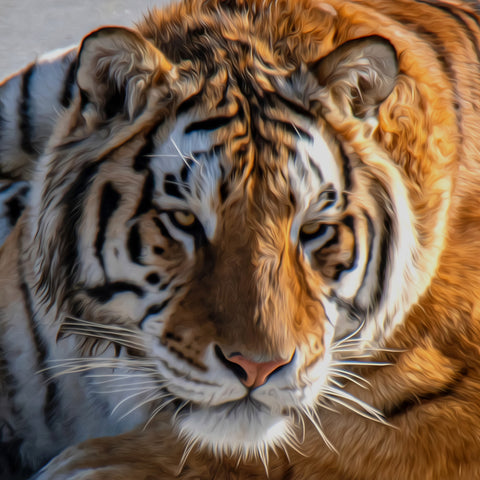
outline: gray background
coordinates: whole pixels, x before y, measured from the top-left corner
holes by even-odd
[[[0,0],[0,80],[24,66],[41,54],[50,50],[76,44],[91,30],[102,25],[121,25],[132,26],[134,22],[140,20],[147,9],[156,6],[160,7],[171,2],[167,0]]]

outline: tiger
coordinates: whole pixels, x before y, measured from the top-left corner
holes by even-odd
[[[79,46],[41,59],[0,85],[0,200],[4,243],[0,251],[0,463],[2,478],[67,479],[222,479],[423,480],[480,478],[480,164],[480,4],[475,1],[447,0],[184,0],[150,12],[133,28],[106,26],[87,35]]]

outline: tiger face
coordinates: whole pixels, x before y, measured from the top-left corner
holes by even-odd
[[[207,33],[190,28],[188,41],[172,38],[180,32],[164,31],[153,13],[140,32],[109,28],[92,33],[83,43],[78,60],[77,80],[80,95],[65,115],[42,162],[33,197],[31,218],[39,305],[57,319],[53,324],[60,334],[69,336],[83,356],[95,355],[122,375],[132,379],[133,394],[115,391],[101,397],[118,416],[134,410],[143,420],[153,421],[159,410],[170,409],[177,429],[190,443],[209,447],[216,453],[264,455],[270,447],[296,442],[301,434],[301,418],[309,418],[318,428],[317,408],[346,399],[332,380],[342,375],[342,360],[349,351],[363,352],[382,343],[426,286],[438,253],[436,247],[424,252],[416,237],[415,217],[401,171],[375,136],[380,107],[395,87],[398,71],[396,53],[387,41],[378,37],[361,38],[336,47],[326,41],[313,49],[305,38],[279,58],[276,34],[257,31],[258,43],[244,43],[245,18],[212,28],[207,50],[201,43]],[[378,412],[363,405],[355,405],[375,417]],[[331,22],[328,10],[320,20]]]

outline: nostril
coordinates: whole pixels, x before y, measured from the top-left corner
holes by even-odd
[[[215,351],[217,356],[226,367],[233,372],[244,385],[249,388],[254,388],[265,384],[270,376],[277,372],[292,361],[294,355],[294,351],[289,359],[285,360],[280,358],[264,362],[258,362],[250,359],[237,352],[230,354],[228,359],[224,354],[219,346],[215,346]]]
[[[236,363],[232,362],[227,359],[218,345],[215,345],[214,349],[217,356],[224,366],[230,370],[243,382],[247,380],[247,374],[245,370],[241,366]]]

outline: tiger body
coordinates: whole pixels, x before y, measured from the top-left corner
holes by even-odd
[[[38,474],[38,479],[71,478],[184,478],[239,478],[470,479],[480,475],[480,387],[478,299],[480,183],[478,179],[480,51],[478,6],[468,2],[341,0],[287,2],[195,0],[150,13],[136,30],[109,27],[92,33],[77,48],[38,63],[0,86],[0,168],[6,213],[14,200],[26,210],[9,233],[0,252],[0,415],[5,475],[34,472],[66,447],[71,447]]]

